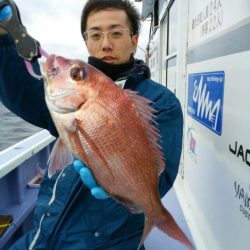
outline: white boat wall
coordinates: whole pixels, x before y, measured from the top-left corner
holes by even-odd
[[[144,1],[143,3],[143,20],[151,20],[152,27],[148,45],[148,53],[146,57],[153,73],[153,78],[174,92],[181,102],[184,114],[184,133],[183,148],[180,171],[174,187],[198,250],[250,250],[250,135],[249,131],[250,125],[250,70],[249,66],[250,56],[250,0],[172,0]]]

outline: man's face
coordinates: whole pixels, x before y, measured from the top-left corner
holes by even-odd
[[[138,39],[138,35],[131,35],[131,27],[130,29],[128,18],[125,12],[121,10],[109,9],[108,9],[90,13],[87,19],[86,28],[87,35],[86,40],[86,45],[90,55],[100,59],[108,63],[113,64],[120,64],[128,62],[132,53],[136,50]]]

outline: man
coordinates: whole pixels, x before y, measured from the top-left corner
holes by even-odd
[[[144,227],[144,214],[132,214],[123,206],[107,196],[104,190],[97,186],[89,170],[76,160],[73,166],[68,166],[65,170],[49,179],[46,174],[41,185],[34,217],[34,229],[25,235],[12,246],[10,250],[25,249],[60,249],[89,250],[94,249],[117,250],[132,250],[137,249]],[[156,118],[162,138],[162,145],[167,167],[160,177],[159,188],[162,197],[171,188],[178,172],[179,161],[181,152],[183,119],[180,105],[175,95],[167,89],[150,79],[150,73],[148,68],[142,61],[136,60],[133,56],[136,50],[140,26],[139,14],[130,2],[126,0],[88,0],[82,12],[81,29],[84,40],[90,55],[88,62],[102,71],[124,88],[128,88],[137,91],[141,95],[153,101],[153,106],[157,111]],[[31,77],[25,67],[22,59],[18,57],[12,40],[7,36],[1,36],[0,41],[0,98],[4,105],[19,116],[33,124],[49,130],[54,136],[58,135],[47,108],[44,99],[43,81]],[[34,67],[39,68],[37,62]]]

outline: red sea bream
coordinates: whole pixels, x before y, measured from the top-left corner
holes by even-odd
[[[190,249],[194,249],[191,243],[162,204],[158,190],[158,179],[160,174],[165,166],[164,158],[161,149],[157,143],[160,137],[158,131],[152,123],[154,110],[149,105],[150,101],[129,90],[122,90],[109,78],[93,67],[79,60],[69,60],[59,56],[51,55],[44,64],[42,68],[45,79],[45,94],[47,104],[60,137],[57,141],[50,158],[49,172],[50,176],[72,163],[73,156],[84,162],[92,172],[98,184],[103,187],[110,196],[127,207],[132,213],[143,212],[145,216],[145,225],[140,246],[154,225],[175,239],[180,241]]]

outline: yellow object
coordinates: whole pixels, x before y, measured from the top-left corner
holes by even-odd
[[[11,225],[11,223],[7,224],[4,224],[0,225],[0,228],[5,228]]]

